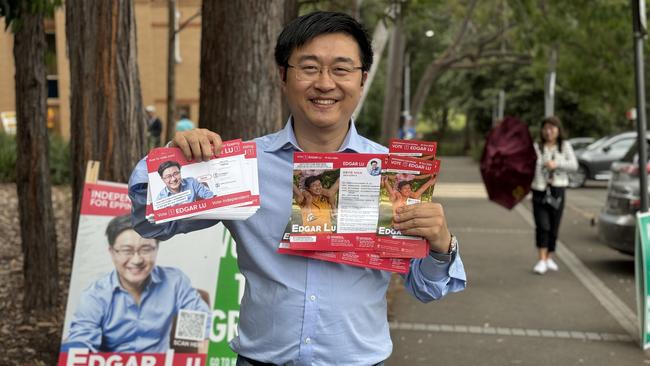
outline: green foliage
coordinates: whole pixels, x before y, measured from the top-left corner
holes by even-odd
[[[15,182],[16,178],[16,144],[14,136],[12,136],[0,131],[0,183]]]
[[[63,138],[58,135],[50,135],[49,142],[49,165],[51,181],[53,185],[67,185],[71,184],[72,173],[71,170],[71,166],[70,147],[68,143],[63,140]]]
[[[5,17],[5,24],[7,29],[11,26],[14,33],[20,26],[20,20],[23,9],[22,5],[26,3],[25,7],[28,12],[32,14],[41,14],[48,17],[52,17],[56,8],[62,4],[62,0],[0,0],[0,17]]]
[[[69,144],[63,140],[60,136],[55,135],[51,135],[49,139],[49,162],[51,182],[54,185],[66,185],[71,183],[71,164]],[[16,137],[0,131],[0,183],[12,183],[16,181]]]

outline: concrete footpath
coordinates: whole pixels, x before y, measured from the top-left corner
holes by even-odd
[[[459,238],[461,254],[468,274],[468,287],[464,292],[450,295],[440,301],[423,304],[407,294],[401,285],[393,301],[391,327],[394,349],[386,365],[484,365],[488,366],[517,365],[608,365],[627,366],[650,365],[650,355],[641,351],[636,340],[634,312],[619,299],[564,245],[558,248],[560,271],[540,276],[531,272],[536,259],[532,216],[528,204],[509,211],[487,200],[477,165],[468,158],[442,158],[443,164],[435,195],[443,203],[451,230]]]

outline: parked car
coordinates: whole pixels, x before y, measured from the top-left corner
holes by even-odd
[[[610,167],[612,163],[621,159],[636,140],[636,132],[625,132],[596,141],[588,146],[577,155],[579,166],[576,172],[570,175],[570,187],[579,187],[583,186],[587,179],[600,180],[608,180],[611,175]]]
[[[608,187],[606,202],[599,216],[598,225],[598,233],[601,240],[611,247],[624,253],[634,255],[634,250],[636,223],[636,214],[640,207],[639,180],[639,170],[637,150],[637,145],[635,142],[620,161],[611,164],[611,177]],[[646,167],[646,173],[650,173],[650,163]],[[650,152],[650,138],[647,138],[647,145]]]
[[[596,140],[592,137],[576,137],[568,139],[568,141],[577,155]]]

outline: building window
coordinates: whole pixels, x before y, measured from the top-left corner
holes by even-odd
[[[47,72],[47,86],[48,98],[59,98],[58,77],[58,72],[56,52],[56,40],[55,33],[46,33],[46,40],[47,46],[45,59]]]

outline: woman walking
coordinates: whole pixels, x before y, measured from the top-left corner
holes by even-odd
[[[540,133],[540,141],[534,144],[537,155],[536,171],[532,185],[533,199],[533,211],[536,228],[536,245],[538,252],[538,261],[533,268],[534,272],[541,275],[549,270],[556,271],[560,268],[551,257],[555,250],[558,233],[565,202],[565,190],[569,183],[568,172],[577,170],[578,164],[573,150],[570,144],[564,140],[561,122],[558,117],[553,116],[543,120]]]

